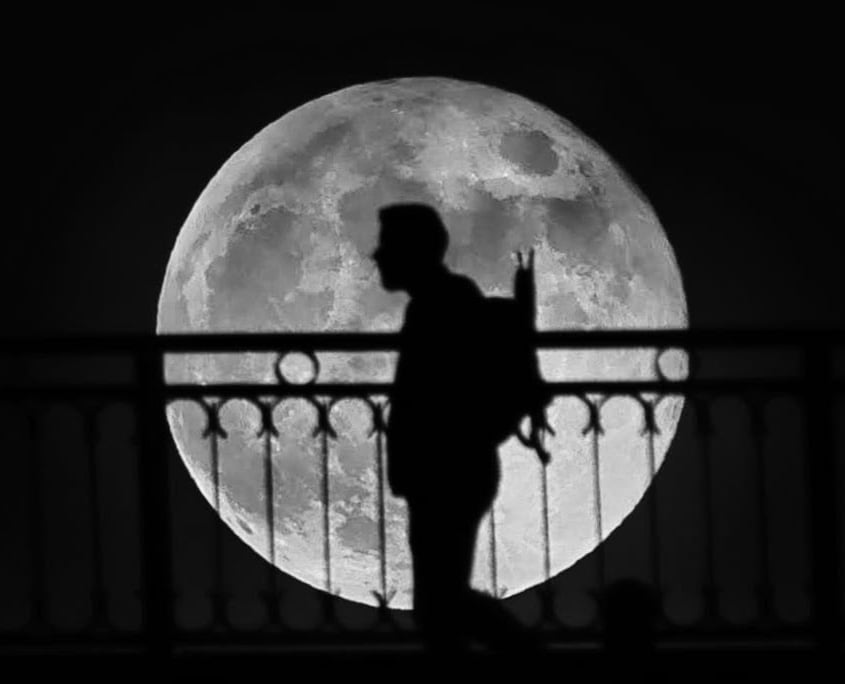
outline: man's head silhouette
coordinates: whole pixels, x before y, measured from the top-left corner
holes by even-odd
[[[433,207],[420,203],[403,203],[385,206],[379,210],[380,229],[378,246],[372,255],[380,272],[383,287],[390,291],[403,290],[412,294],[425,288],[426,283],[444,269],[443,261],[448,245],[448,232],[439,215]]]

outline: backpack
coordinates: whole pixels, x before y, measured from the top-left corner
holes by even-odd
[[[534,342],[536,307],[536,286],[534,276],[534,257],[532,249],[526,257],[517,252],[518,265],[514,277],[514,298],[488,297],[484,299],[485,313],[486,354],[496,369],[486,390],[489,407],[488,436],[498,444],[515,435],[523,445],[534,450],[545,465],[551,456],[543,445],[544,432],[555,434],[545,419],[545,410],[552,398],[545,392]],[[521,431],[521,424],[526,417],[531,421],[527,435]]]

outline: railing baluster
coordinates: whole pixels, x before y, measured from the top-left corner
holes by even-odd
[[[337,437],[330,420],[330,413],[333,405],[331,399],[325,398],[316,402],[317,414],[317,424],[312,435],[320,438],[321,499],[323,514],[323,548],[325,581],[322,602],[324,618],[333,628],[339,626],[335,610],[334,595],[332,580],[331,545],[331,499],[330,495],[329,438]]]
[[[387,601],[387,573],[386,520],[385,485],[384,470],[385,466],[384,459],[384,445],[385,435],[382,427],[383,423],[380,423],[375,431],[376,443],[377,502],[378,508],[378,525],[380,589],[382,597]],[[383,406],[379,404],[375,410],[379,411],[383,410]],[[374,420],[379,420],[374,415]]]
[[[748,403],[752,448],[756,472],[756,489],[755,494],[757,509],[758,567],[759,576],[756,591],[758,603],[758,619],[764,622],[771,616],[773,596],[770,561],[768,499],[767,488],[767,472],[765,460],[765,443],[766,425],[764,408],[758,400]]]
[[[593,483],[594,518],[595,522],[595,536],[597,548],[597,571],[599,586],[603,587],[606,581],[605,562],[605,549],[603,545],[604,537],[602,514],[602,498],[600,476],[599,439],[599,435],[597,431],[593,431],[591,436],[592,448]]]
[[[270,433],[266,432],[264,435],[264,442],[263,446],[264,454],[264,476],[265,516],[268,531],[267,548],[268,561],[275,570],[275,518],[274,495],[274,482],[272,452],[272,439]]]
[[[27,519],[27,528],[30,551],[30,598],[31,608],[30,623],[33,628],[40,630],[48,627],[46,604],[47,595],[46,590],[44,542],[46,531],[42,485],[42,462],[37,431],[38,423],[35,413],[36,409],[35,405],[29,405],[25,415],[28,450],[28,481],[30,507]]]
[[[329,432],[325,428],[320,430],[321,466],[321,494],[323,513],[323,545],[325,580],[325,590],[328,594],[332,594],[331,553],[330,498],[329,452]],[[328,411],[328,407],[323,403],[323,410]]]
[[[542,537],[543,549],[543,570],[544,582],[540,588],[539,594],[541,602],[541,611],[540,626],[544,625],[550,629],[560,623],[555,610],[555,601],[556,595],[550,582],[551,576],[550,533],[550,528],[548,498],[548,477],[547,466],[540,463],[540,482]]]
[[[225,586],[225,573],[223,553],[223,538],[224,527],[221,523],[214,526],[213,559],[213,570],[211,598],[214,625],[229,624],[227,600],[228,598]],[[207,415],[207,425],[203,435],[209,439],[214,510],[218,517],[222,522],[220,476],[219,439],[227,436],[220,423],[220,402],[204,404]]]
[[[711,450],[713,431],[712,417],[710,407],[705,401],[699,398],[695,400],[697,437],[701,446],[701,451],[700,455],[702,472],[701,482],[702,488],[701,497],[704,532],[704,578],[703,593],[705,614],[703,619],[708,620],[716,619],[719,614],[717,602],[718,594],[716,579],[716,568],[714,528],[712,454]]]
[[[653,483],[656,475],[656,466],[654,442],[656,427],[656,423],[652,423],[646,430],[647,455],[649,483],[647,494],[649,507],[648,509],[650,562],[653,585],[659,593],[662,586],[662,578],[660,554],[659,513],[657,491]],[[652,413],[652,421],[654,420],[653,413],[653,404],[649,404],[649,409]]]
[[[274,483],[272,449],[272,438],[275,428],[272,423],[272,409],[268,408],[266,404],[262,404],[263,463],[265,508],[265,518],[267,526],[267,587],[264,596],[269,626],[276,627],[281,624],[281,613],[279,603],[278,570],[276,566],[275,543],[275,518]]]
[[[373,592],[378,603],[380,620],[395,625],[391,618],[388,606],[393,597],[394,592],[387,589],[387,547],[385,470],[386,430],[387,423],[385,414],[387,402],[369,398],[365,401],[371,410],[372,428],[368,436],[375,436],[375,467],[377,483],[377,503],[379,562],[379,591]]]
[[[142,582],[145,601],[145,629],[148,651],[155,657],[169,656],[172,647],[173,625],[173,599],[169,469],[167,444],[170,438],[166,431],[164,392],[165,383],[162,353],[153,348],[143,350],[137,358],[137,376],[141,391],[137,428],[140,447],[138,460],[141,500],[141,531],[143,562]]]
[[[582,435],[590,434],[591,443],[592,469],[594,534],[596,542],[596,564],[597,584],[600,592],[603,592],[606,582],[605,554],[602,509],[602,499],[600,461],[600,436],[603,432],[601,421],[601,412],[602,398],[596,398],[595,403],[589,398],[583,396],[582,400],[588,409],[588,423],[582,431]]]
[[[543,566],[544,578],[547,582],[551,577],[550,538],[549,510],[548,503],[548,476],[547,469],[544,465],[540,464],[541,481],[540,488],[542,507],[542,529],[543,551]]]
[[[498,575],[496,537],[495,508],[495,502],[491,507],[489,514],[489,549],[488,568],[490,576],[492,595],[499,598]]]
[[[87,458],[89,490],[90,494],[91,543],[92,583],[91,599],[92,603],[92,624],[97,625],[105,623],[108,611],[108,599],[105,585],[103,548],[102,541],[102,516],[98,461],[97,463],[98,411],[97,406],[82,411],[84,439]]]
[[[832,654],[840,647],[842,630],[841,599],[842,594],[839,572],[836,496],[836,469],[833,421],[833,370],[831,348],[823,343],[805,347],[805,390],[806,426],[808,446],[806,458],[810,495],[810,507],[813,595],[812,601],[815,636],[818,649]]]

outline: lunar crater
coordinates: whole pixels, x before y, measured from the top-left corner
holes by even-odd
[[[503,134],[499,149],[502,156],[513,163],[524,173],[545,176],[552,176],[558,168],[559,162],[558,156],[553,149],[553,140],[542,131],[532,130],[530,131],[509,131]]]

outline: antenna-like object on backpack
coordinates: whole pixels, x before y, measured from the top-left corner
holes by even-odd
[[[519,304],[520,309],[526,317],[531,330],[536,330],[536,289],[534,265],[534,249],[527,249],[527,256],[521,251],[516,251],[517,269],[514,279],[514,297]]]
[[[536,331],[536,288],[534,264],[534,251],[532,247],[524,255],[522,251],[516,251],[517,269],[514,278],[514,297],[521,313],[525,318],[526,327],[532,331]],[[529,415],[531,425],[527,436],[517,430],[517,437],[524,446],[535,450],[544,465],[549,462],[551,455],[544,445],[544,438],[547,433],[554,435],[555,431],[548,423],[545,414],[545,400],[540,397],[540,403]],[[539,368],[537,372],[539,380]]]

